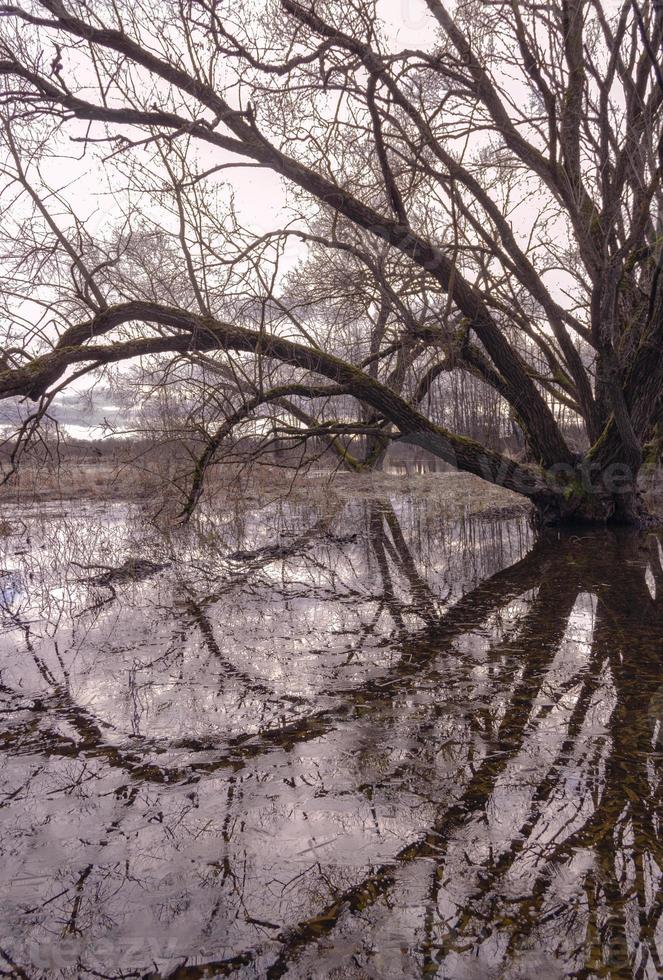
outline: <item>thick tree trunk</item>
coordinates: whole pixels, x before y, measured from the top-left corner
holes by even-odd
[[[614,470],[593,475],[590,481],[581,465],[577,479],[572,480],[560,491],[556,489],[534,501],[537,523],[544,525],[570,525],[575,524],[596,525],[619,524],[645,528],[662,522],[650,509],[637,479],[623,481],[621,485],[615,486]]]

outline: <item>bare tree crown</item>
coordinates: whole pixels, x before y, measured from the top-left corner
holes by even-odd
[[[79,376],[131,358],[206,381],[222,417],[206,434],[188,505],[197,499],[204,470],[234,426],[262,411],[287,428],[324,436],[348,466],[362,465],[350,450],[352,434],[366,437],[370,458],[396,436],[412,437],[454,464],[531,496],[543,511],[587,517],[631,516],[638,507],[635,475],[661,435],[663,379],[662,193],[663,7],[660,2],[559,0],[548,3],[421,0],[419,46],[401,46],[399,14],[380,2],[261,0],[239,5],[222,0],[79,2],[38,0],[0,5],[4,192],[2,397],[27,397],[37,402],[28,435],[63,387]],[[518,420],[529,446],[529,461],[518,462],[453,430],[444,396],[452,372],[493,395],[495,411]],[[233,199],[232,188],[252,186],[284,189],[272,228],[255,231]],[[582,426],[588,449],[570,445],[563,418]],[[618,495],[605,475],[617,465],[626,474]],[[580,476],[597,474],[589,494]]]

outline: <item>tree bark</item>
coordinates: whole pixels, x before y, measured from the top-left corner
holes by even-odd
[[[571,466],[566,457],[546,470],[539,466],[522,464],[430,421],[398,394],[362,370],[333,355],[263,331],[252,330],[187,311],[151,302],[132,301],[105,309],[90,321],[68,329],[52,352],[33,359],[28,365],[0,371],[0,399],[24,395],[37,401],[76,363],[106,364],[154,353],[204,351],[247,351],[331,380],[338,388],[324,388],[314,385],[293,385],[256,394],[248,409],[291,393],[313,398],[348,393],[394,427],[409,441],[462,470],[528,498],[533,502],[538,520],[543,524],[580,522],[601,523],[612,522],[641,523],[650,519],[637,489],[636,474],[612,461],[609,467],[592,466],[591,455]],[[128,340],[102,345],[91,342],[123,324],[136,321],[176,330],[173,335]],[[237,421],[246,417],[245,409],[236,414]],[[233,419],[221,432],[231,431]]]

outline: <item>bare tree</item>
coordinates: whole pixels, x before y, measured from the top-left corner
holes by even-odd
[[[216,0],[157,3],[140,0],[70,4],[55,0],[0,5],[5,17],[0,54],[6,150],[6,211],[21,197],[5,251],[8,326],[0,397],[31,397],[45,411],[54,392],[80,373],[132,358],[204,356],[238,392],[225,427],[282,398],[312,403],[298,421],[314,433],[320,400],[351,397],[360,408],[338,422],[371,431],[376,446],[395,433],[420,443],[448,462],[531,497],[545,520],[641,520],[646,516],[637,490],[637,471],[660,451],[663,369],[661,134],[663,9],[659,3],[626,1],[612,13],[598,0],[553,0],[552,4],[458,2],[452,13],[441,0],[425,0],[431,23],[418,48],[401,48],[381,4],[367,0],[305,4],[292,0],[263,0],[241,6]],[[365,311],[372,325],[353,347],[334,316],[321,317],[321,300],[298,306],[283,280],[283,252],[293,238],[328,255],[330,264],[341,254],[352,277],[359,271],[375,297]],[[531,462],[519,462],[443,426],[428,409],[426,395],[450,369],[471,373],[499,395],[499,411],[512,414],[524,432]],[[276,173],[291,189],[291,218],[268,234],[250,234],[219,190],[220,175],[248,166]],[[101,147],[114,226],[95,220],[46,178],[50,164],[71,140],[91,167]],[[170,261],[156,270],[129,255],[135,234],[166,226]],[[569,445],[559,421],[561,405],[583,425],[590,448],[582,454]],[[224,428],[205,450],[213,454]]]

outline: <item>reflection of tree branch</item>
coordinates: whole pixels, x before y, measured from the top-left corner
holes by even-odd
[[[101,758],[109,767],[122,769],[130,779],[161,784],[182,780],[191,781],[226,768],[237,769],[273,746],[289,747],[321,737],[337,724],[346,720],[353,705],[378,703],[392,699],[394,690],[404,690],[418,682],[422,670],[449,648],[454,638],[480,626],[494,609],[531,588],[539,579],[545,549],[538,545],[527,555],[514,565],[497,573],[469,592],[441,616],[435,625],[403,643],[403,657],[388,673],[356,687],[332,692],[339,700],[338,706],[319,710],[277,728],[265,729],[251,736],[241,735],[226,741],[224,752],[209,761],[191,760],[179,768],[145,761],[144,754],[150,751],[163,753],[163,741],[146,738],[139,739],[140,750],[134,751],[110,744],[87,710],[72,702],[49,672],[45,680],[59,692],[45,703],[48,709],[42,715],[64,716],[81,734],[79,742],[52,728],[43,731],[38,717],[21,727],[19,740],[17,730],[0,736],[0,742],[6,751],[13,752],[19,743],[32,746],[35,752],[70,758],[84,757]],[[169,749],[197,752],[218,751],[218,743],[199,738],[173,739],[168,745]],[[204,602],[214,601],[210,595]]]
[[[202,606],[190,597],[186,607],[201,633],[205,644],[216,660],[223,669],[224,674],[231,676],[245,686],[248,691],[254,694],[271,697],[273,692],[256,677],[249,674],[239,668],[231,661],[225,657],[215,637],[213,627]]]
[[[83,896],[83,891],[85,883],[93,870],[94,865],[90,863],[83,870],[80,874],[74,887],[75,895],[70,916],[64,931],[65,934],[80,934],[80,930],[78,926],[78,917]]]
[[[529,613],[525,630],[537,643],[511,696],[511,705],[500,727],[497,738],[499,745],[507,748],[496,756],[493,752],[482,761],[458,800],[438,818],[431,829],[420,839],[401,849],[392,861],[379,867],[376,871],[342,895],[313,919],[303,921],[283,934],[284,947],[267,974],[270,980],[283,976],[294,958],[309,944],[317,941],[334,928],[342,914],[363,910],[372,905],[393,886],[397,866],[426,856],[440,861],[440,852],[446,850],[452,832],[467,820],[469,816],[486,806],[499,777],[522,746],[531,710],[545,676],[544,667],[550,663],[564,634],[569,616],[577,595],[577,588],[572,580],[566,580],[564,594],[560,595],[558,582],[551,587],[544,583]],[[434,874],[441,878],[441,865]]]
[[[572,755],[586,718],[587,712],[596,696],[598,682],[604,661],[592,656],[588,671],[567,724],[567,733],[546,775],[536,787],[531,798],[529,814],[514,835],[511,844],[488,869],[484,869],[479,888],[470,898],[475,910],[479,901],[492,891],[493,897],[490,910],[485,918],[493,918],[492,908],[497,904],[501,893],[497,883],[509,873],[518,858],[532,842],[531,837],[541,816],[543,806],[549,802],[554,791],[559,788],[559,781],[564,777],[564,764]],[[455,933],[461,935],[473,918],[469,903],[461,921],[455,925]]]
[[[369,525],[371,537],[371,547],[375,556],[380,577],[382,581],[382,600],[400,632],[404,634],[405,628],[402,605],[396,598],[386,552],[384,532],[381,513],[375,505],[371,505],[369,517]]]
[[[166,974],[155,971],[151,971],[147,976],[152,980],[198,980],[198,978],[210,978],[227,976],[251,964],[255,958],[253,952],[246,952],[226,959],[213,961],[205,964],[197,964],[187,965],[186,962]]]
[[[29,974],[20,966],[16,963],[5,949],[0,947],[0,955],[10,966],[12,970],[12,975],[20,977],[23,980],[31,980]]]
[[[506,955],[531,943],[533,934],[546,920],[542,909],[551,885],[550,867],[558,867],[583,848],[591,852],[600,873],[588,872],[583,886],[587,905],[587,942],[585,971],[634,969],[635,936],[629,950],[630,919],[627,915],[627,902],[636,900],[642,961],[639,968],[644,971],[649,956],[658,976],[661,971],[655,935],[658,917],[646,911],[657,908],[657,895],[651,896],[651,867],[661,867],[663,857],[655,818],[656,804],[652,792],[658,756],[651,756],[651,735],[644,712],[660,683],[660,656],[658,645],[649,638],[660,635],[661,603],[653,603],[644,583],[649,554],[632,538],[608,535],[587,554],[581,544],[570,550],[569,563],[575,567],[580,587],[598,597],[593,640],[587,672],[567,725],[565,738],[550,769],[532,796],[529,814],[510,847],[490,869],[485,869],[479,890],[472,898],[474,913],[468,906],[463,913],[462,928],[466,928],[474,916],[493,921],[500,891],[497,881],[505,876],[530,840],[543,808],[565,777],[565,759],[572,759],[590,707],[600,702],[606,667],[616,691],[616,704],[609,721],[609,752],[597,761],[595,779],[600,781],[601,793],[590,816],[570,833],[566,832],[573,819],[559,829],[560,843],[549,842],[537,861],[542,868],[528,888],[529,897],[521,910],[518,930],[511,933]],[[633,864],[633,883],[623,869],[618,877],[618,853]],[[476,911],[476,902],[488,893],[493,895],[490,908]],[[618,582],[613,574],[615,566],[623,570]]]
[[[410,550],[407,544],[397,517],[392,506],[387,499],[382,499],[379,504],[381,512],[389,528],[395,549],[399,566],[409,582],[416,605],[424,621],[432,625],[436,617],[437,598],[418,571]]]

